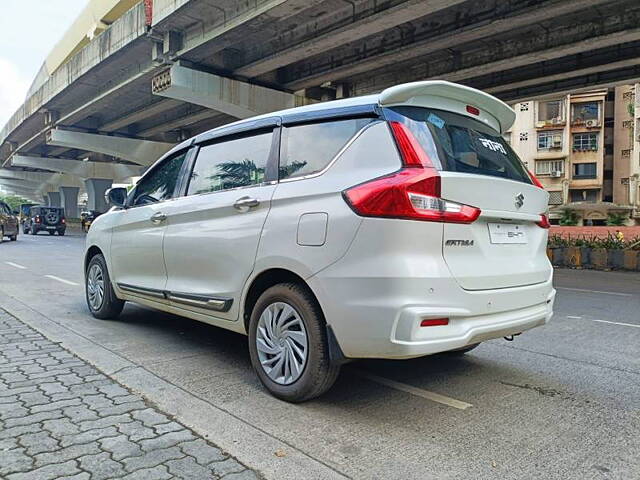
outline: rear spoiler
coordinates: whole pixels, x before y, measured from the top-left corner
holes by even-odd
[[[408,105],[430,107],[434,107],[427,97],[437,97],[457,101],[476,107],[483,113],[490,115],[498,123],[500,132],[503,133],[509,129],[515,120],[516,115],[513,109],[505,103],[493,96],[479,90],[470,87],[441,80],[424,81],[402,84],[386,89],[379,94],[379,105],[384,106],[391,106]]]

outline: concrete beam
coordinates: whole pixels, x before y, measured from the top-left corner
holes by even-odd
[[[297,95],[243,82],[188,68],[175,64],[168,70],[156,76],[152,81],[152,93],[157,95],[197,104],[240,119],[306,104],[308,100]]]
[[[224,12],[218,23],[207,29],[203,28],[195,28],[187,29],[184,36],[182,49],[175,53],[177,57],[183,57],[198,49],[206,49],[208,55],[213,55],[242,41],[246,41],[247,33],[263,30],[266,24],[284,20],[300,13],[305,10],[323,3],[327,0],[268,0],[260,2],[237,2],[232,8],[225,10],[217,6],[213,7]],[[158,20],[154,11],[154,30]]]
[[[626,30],[584,40],[578,42],[545,49],[542,51],[520,55],[488,63],[478,66],[463,68],[446,74],[447,80],[455,82],[461,80],[504,70],[517,68],[535,63],[564,57],[565,56],[578,54],[584,51],[616,45],[627,42],[640,40],[640,28]],[[441,75],[427,78],[441,78]]]
[[[163,113],[180,106],[181,102],[169,99],[163,99],[143,108],[125,115],[120,116],[116,119],[110,122],[105,123],[100,126],[100,131],[109,132],[115,131],[123,128],[138,122]]]
[[[35,182],[21,179],[16,179],[3,177],[0,172],[0,185],[4,185],[34,190],[38,188],[43,183],[39,182]]]
[[[50,145],[78,149],[106,154],[127,160],[145,166],[151,165],[161,156],[173,147],[173,144],[132,138],[120,137],[89,133],[78,132],[54,128],[47,133],[46,143]]]
[[[201,121],[220,117],[221,121],[224,117],[228,119],[228,116],[209,109],[205,109],[201,111],[183,116],[168,122],[164,122],[139,132],[138,135],[142,137],[149,137],[174,130],[187,128],[192,125]]]
[[[340,65],[332,69],[329,64],[325,69],[319,71],[311,62],[319,63],[317,59],[297,65],[296,70],[317,72],[283,82],[287,88],[294,90],[312,87],[328,82],[361,75],[439,52],[445,53],[460,46],[473,43],[495,35],[520,30],[543,21],[558,19],[584,9],[607,3],[607,0],[581,0],[570,2],[561,0],[549,2],[545,5],[533,7],[521,12],[495,19],[489,22],[482,22],[410,43],[391,48],[385,48],[379,55],[371,55],[360,60],[346,57],[345,55],[353,55],[353,48],[342,53],[332,52],[331,63]],[[594,36],[562,46],[560,41],[553,42],[558,46],[554,48],[544,45],[541,51],[529,52],[523,55],[532,63],[616,44],[637,39],[635,34],[617,36],[625,33],[625,29],[609,35]],[[433,69],[433,61],[415,62],[424,67],[425,75],[421,77],[415,68],[406,69],[407,81],[430,78],[441,78],[452,81],[468,78],[470,70],[473,76],[483,75],[489,73],[486,69],[487,63],[452,72],[444,71],[433,76],[428,73]],[[516,68],[525,64],[510,66],[511,58],[505,58],[503,64],[508,68]],[[507,50],[515,55],[512,45],[506,45]],[[569,52],[555,55],[554,50],[565,51]],[[406,80],[396,78],[393,82],[398,83]],[[359,50],[364,52],[368,50],[365,45]],[[551,56],[547,57],[548,51]]]
[[[69,175],[57,173],[33,172],[5,169],[0,169],[0,177],[5,178],[25,181],[37,184],[52,184],[70,186],[81,186],[81,184],[77,177]]]
[[[616,70],[618,69],[640,65],[640,56],[639,58],[622,60],[580,69],[574,69],[569,72],[564,72],[507,84],[503,84],[483,89],[485,92],[499,95],[499,92],[504,92],[520,88],[539,85],[556,81],[560,81],[582,76],[600,73],[604,71]]]
[[[102,162],[82,161],[76,160],[45,157],[40,157],[21,155],[14,155],[11,159],[11,164],[15,166],[35,168],[70,174],[82,178],[110,178],[119,182],[134,176],[139,176],[143,173],[144,168],[136,166]]]
[[[390,29],[396,26],[456,5],[462,3],[467,0],[439,0],[427,2],[423,0],[409,0],[400,4],[375,13],[342,26],[326,31],[320,35],[314,35],[314,29],[305,24],[300,29],[306,33],[305,37],[296,41],[294,45],[279,51],[274,52],[260,59],[234,70],[234,75],[250,78],[258,76],[301,60],[307,59],[358,39]],[[287,32],[288,39],[294,36],[296,32]],[[447,35],[453,39],[457,35]],[[314,23],[318,21],[314,18]]]

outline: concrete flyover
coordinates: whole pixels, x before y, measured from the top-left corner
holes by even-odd
[[[0,133],[0,163],[5,169],[63,173],[81,180],[81,192],[88,191],[91,203],[96,204],[105,182],[84,185],[85,179],[117,180],[121,168],[139,168],[140,172],[175,143],[203,131],[237,119],[305,103],[370,93],[400,82],[442,78],[485,89],[508,102],[640,79],[640,4],[635,0],[536,0],[528,2],[505,2],[462,0],[258,0],[254,2],[189,0],[94,0],[90,3],[94,24],[100,27],[87,38],[72,27],[38,76],[26,100]],[[73,163],[83,161],[98,169],[102,163],[116,167],[96,175]]]

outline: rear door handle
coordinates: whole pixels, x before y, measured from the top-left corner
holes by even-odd
[[[157,212],[150,217],[150,221],[154,224],[159,224],[166,220],[167,219],[167,215],[161,212]]]
[[[247,196],[243,196],[236,200],[234,204],[234,208],[244,212],[248,211],[251,208],[258,206],[261,203],[257,199]]]

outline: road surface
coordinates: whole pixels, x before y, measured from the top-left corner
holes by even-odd
[[[556,274],[557,299],[554,319],[548,325],[517,337],[512,343],[501,339],[487,342],[461,358],[439,355],[407,361],[364,361],[347,364],[334,388],[322,398],[299,405],[286,404],[266,394],[251,369],[245,337],[196,322],[129,304],[118,321],[97,321],[88,314],[83,295],[82,254],[84,239],[81,235],[22,237],[16,242],[0,244],[0,306],[47,334],[56,337],[83,357],[160,407],[171,411],[175,418],[269,478],[484,479],[576,478],[630,479],[640,477],[640,275],[635,273],[558,270]]]

